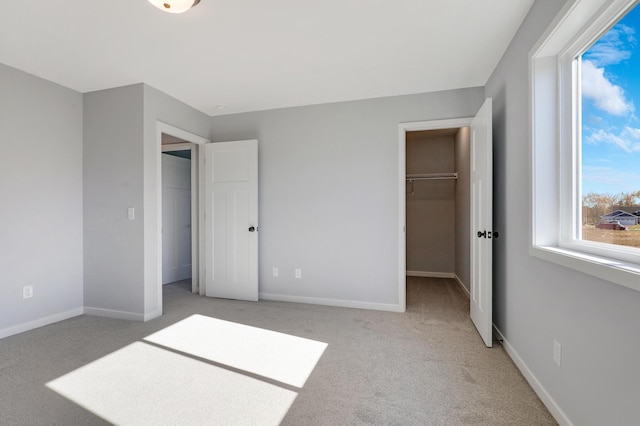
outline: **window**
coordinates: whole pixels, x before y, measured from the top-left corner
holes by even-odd
[[[632,247],[640,253],[640,217],[635,214],[640,208],[640,125],[636,112],[636,105],[640,109],[640,49],[635,38],[640,36],[640,6],[636,5],[575,60],[577,75],[574,79],[575,91],[578,101],[575,113],[578,142],[576,155],[580,158],[578,176],[580,209],[578,210],[576,240]]]
[[[640,121],[636,114],[640,108],[640,45],[636,49],[636,37],[640,38],[640,7],[635,0],[575,0],[569,2],[532,51],[530,65],[531,71],[532,129],[531,157],[532,163],[532,255],[561,264],[640,291],[640,217],[635,214],[640,208]]]

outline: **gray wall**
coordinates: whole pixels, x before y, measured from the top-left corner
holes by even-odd
[[[471,206],[470,171],[470,129],[467,127],[459,129],[455,136],[455,160],[458,177],[456,184],[455,203],[456,207],[455,212],[455,274],[468,291],[470,288],[470,260],[471,256],[470,245],[471,219],[470,210]]]
[[[0,263],[0,336],[23,330],[15,327],[52,316],[58,319],[80,313],[83,305],[82,196],[82,95],[76,92],[7,66],[0,64],[0,143],[2,147],[0,158]],[[34,285],[34,295],[32,299],[22,300],[23,285]]]
[[[407,182],[406,205],[406,243],[407,271],[442,273],[453,273],[455,264],[455,237],[456,231],[455,202],[456,180],[417,180],[412,183]],[[437,131],[407,132],[406,143],[406,174],[443,173],[451,173],[456,171],[454,151],[454,134],[443,135]]]
[[[398,246],[399,242],[398,205],[399,160],[398,155],[398,123],[405,122],[474,116],[483,101],[483,88],[461,90],[321,105],[215,117],[211,121],[211,140],[220,141],[258,138],[259,142],[260,293],[386,304],[398,304]],[[272,278],[271,271],[274,266],[280,267],[280,278]],[[294,268],[302,268],[302,280],[294,279]]]
[[[144,280],[143,247],[143,112],[143,84],[128,86],[84,94],[84,278],[85,286],[84,301],[85,307],[140,315],[143,311]],[[128,220],[127,213],[128,206],[135,208],[135,220]]]
[[[533,258],[528,253],[529,244],[530,192],[529,158],[528,53],[565,2],[554,0],[537,0],[524,23],[485,88],[485,95],[494,99],[494,229],[502,231],[500,238],[494,242],[494,322],[517,353],[575,425],[629,425],[638,423],[638,402],[640,398],[640,341],[638,329],[640,322],[640,293],[557,265]],[[563,361],[561,369],[553,361],[553,339],[561,341]]]

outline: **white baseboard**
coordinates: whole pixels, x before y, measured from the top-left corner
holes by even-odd
[[[505,338],[498,328],[494,324],[493,328],[495,333],[502,341],[502,345],[507,353],[519,369],[530,385],[555,419],[561,426],[573,426],[573,424],[569,418],[551,396],[518,354],[515,350]]]
[[[84,307],[84,314],[89,315],[108,318],[135,321],[141,322],[145,321],[145,317],[143,314],[121,311],[89,307]]]
[[[299,303],[330,306],[351,308],[373,310],[393,312],[406,312],[399,304],[388,304],[369,302],[365,302],[348,300],[332,299],[286,295],[266,293],[261,292],[259,295],[260,300],[264,300]]]
[[[144,315],[144,322],[146,322],[156,318],[162,316],[162,312],[161,310],[157,310],[157,311],[152,312]]]
[[[48,325],[74,317],[83,314],[83,307],[78,308],[56,314],[17,325],[0,330],[0,339]]]
[[[470,293],[458,276],[454,274],[454,278],[468,298],[470,299]]]
[[[443,278],[455,278],[455,274],[454,273],[444,272],[440,272],[418,271],[406,271],[406,276],[419,277]]]

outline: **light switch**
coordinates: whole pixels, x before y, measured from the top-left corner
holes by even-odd
[[[129,207],[128,210],[128,219],[130,220],[134,220],[135,218],[135,211],[134,207]]]

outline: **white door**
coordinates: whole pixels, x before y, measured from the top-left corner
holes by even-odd
[[[205,242],[206,269],[205,296],[224,298],[258,301],[258,163],[257,140],[205,144]]]
[[[487,347],[492,347],[492,243],[493,239],[492,218],[492,100],[488,97],[471,123],[471,251],[470,316]]]
[[[191,161],[186,158],[182,158],[163,153],[162,158],[162,273],[162,285],[192,277],[191,224]]]

